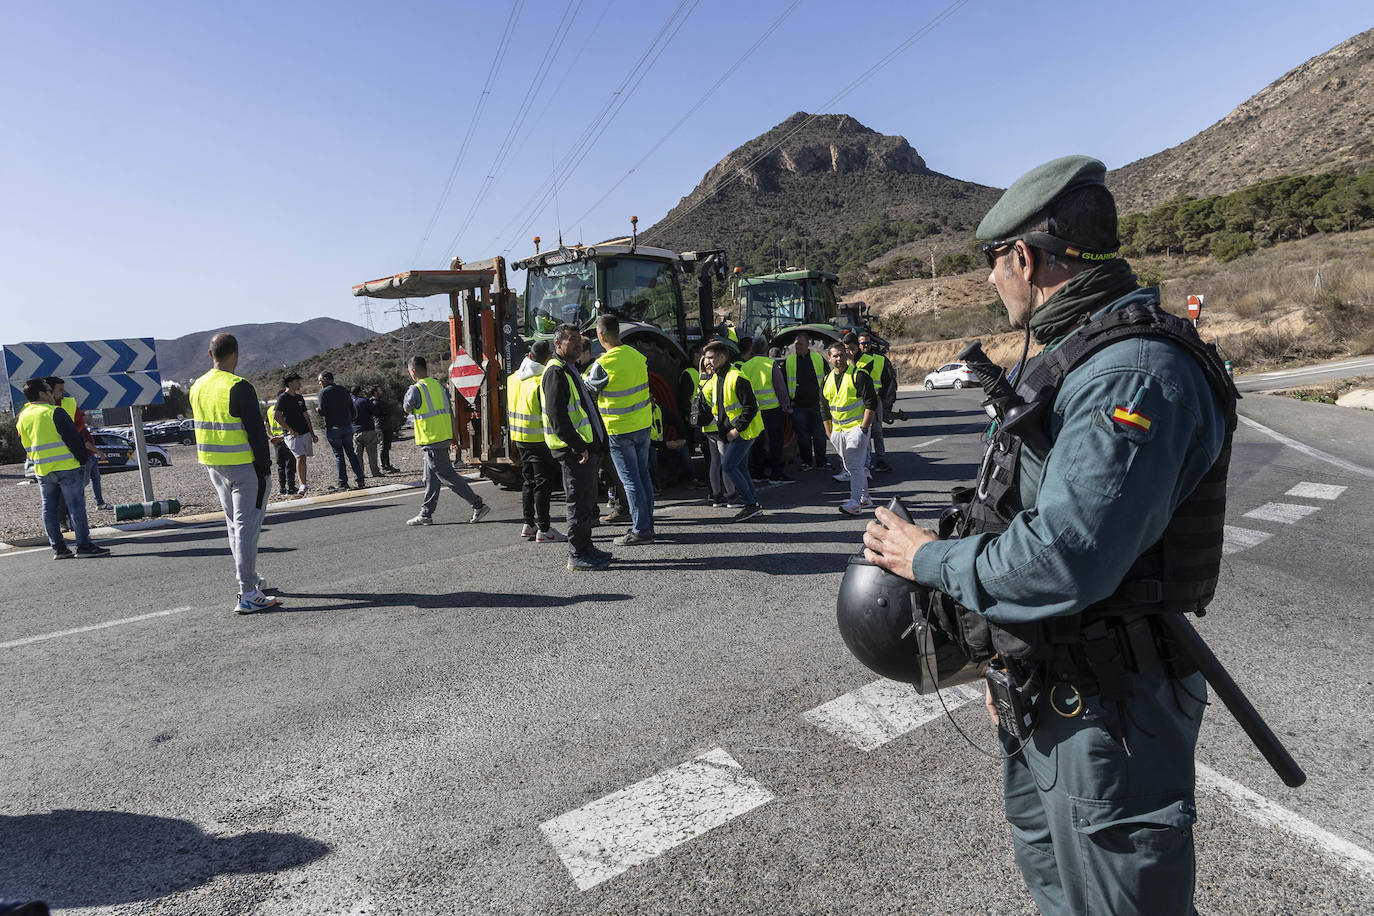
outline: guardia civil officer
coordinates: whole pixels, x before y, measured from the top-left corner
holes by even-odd
[[[1173,651],[1157,615],[1198,609],[1212,598],[1221,554],[1226,468],[1234,419],[1234,389],[1187,322],[1158,311],[1159,290],[1142,287],[1117,253],[1117,213],[1101,161],[1072,155],[1037,167],[1013,184],[977,227],[994,284],[1012,321],[1045,348],[1015,381],[1026,401],[1043,406],[1035,424],[995,428],[961,537],[943,540],[880,509],[865,533],[866,558],[953,599],[962,628],[977,637],[981,623],[1017,696],[1033,711],[1033,732],[1019,741],[1003,721],[1005,805],[1019,867],[1035,902],[1044,913],[1193,913],[1194,751],[1205,699],[1204,680]]]
[[[197,458],[205,467],[225,513],[229,544],[235,564],[239,593],[236,611],[241,614],[257,613],[280,604],[279,600],[263,593],[263,581],[256,569],[256,551],[266,510],[268,481],[272,465],[268,438],[255,389],[249,382],[233,374],[239,360],[238,342],[232,334],[220,333],[213,336],[208,354],[214,367],[195,381],[188,394],[194,418]]]
[[[568,539],[570,554],[567,564],[568,571],[587,571],[605,569],[613,555],[594,546],[591,531],[596,510],[596,478],[599,456],[607,447],[607,434],[592,396],[585,386],[576,365],[584,347],[580,330],[570,324],[561,324],[554,332],[554,353],[541,376],[541,403],[546,444],[561,467],[567,510]]]

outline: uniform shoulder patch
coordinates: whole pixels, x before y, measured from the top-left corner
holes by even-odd
[[[1150,418],[1130,407],[1123,407],[1119,406],[1114,408],[1112,415],[1112,420],[1123,425],[1144,431],[1150,431],[1152,423]]]

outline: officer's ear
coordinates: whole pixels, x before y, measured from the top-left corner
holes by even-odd
[[[1014,255],[1017,261],[1017,270],[1025,281],[1029,283],[1034,275],[1037,266],[1034,249],[1021,240],[1017,240],[1014,244]]]

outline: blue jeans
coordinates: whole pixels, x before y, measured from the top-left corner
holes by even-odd
[[[64,498],[69,511],[77,549],[91,546],[85,503],[85,468],[73,468],[48,472],[39,478],[42,504],[42,520],[48,540],[54,550],[67,550],[59,518],[59,498]]]
[[[651,434],[649,428],[629,433],[613,434],[609,437],[610,456],[624,487],[632,521],[631,531],[638,535],[650,535],[654,534],[653,517],[654,494],[650,468]]]
[[[748,467],[749,457],[754,441],[740,436],[726,444],[722,458],[722,469],[727,474],[746,505],[758,505],[757,495]]]
[[[83,471],[83,476],[90,486],[98,506],[104,503],[101,479],[101,475],[98,464],[98,457],[93,454],[89,456]]]
[[[814,466],[821,466],[826,461],[826,437],[819,407],[810,407],[794,406],[791,416],[802,462]]]
[[[363,467],[354,447],[351,427],[329,427],[326,431],[326,437],[334,453],[340,487],[346,487],[348,483],[347,466],[351,465],[359,484],[363,484]],[[344,464],[347,457],[348,465]]]

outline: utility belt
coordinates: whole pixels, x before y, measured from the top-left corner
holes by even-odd
[[[1166,633],[1154,614],[1145,614],[1131,617],[1099,617],[1083,624],[1074,642],[1053,645],[1053,656],[1046,666],[1050,683],[1070,683],[1083,696],[1099,695],[1105,700],[1127,699],[1131,694],[1130,675],[1159,673],[1170,679],[1180,679],[1198,671],[1197,666]]]

